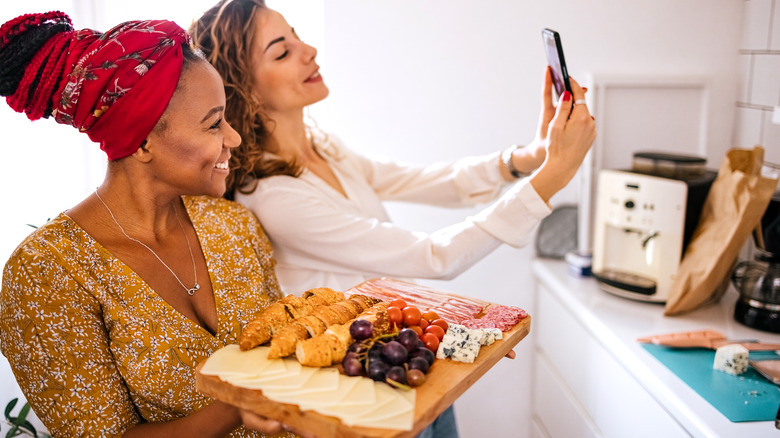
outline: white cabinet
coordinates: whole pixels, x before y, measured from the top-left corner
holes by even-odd
[[[611,438],[636,437],[670,438],[679,437],[780,437],[773,421],[733,423],[643,348],[635,339],[650,335],[711,328],[721,332],[731,339],[758,339],[765,342],[780,343],[780,335],[758,331],[734,322],[733,313],[737,293],[730,289],[719,304],[681,316],[665,317],[663,305],[635,301],[611,295],[600,290],[593,279],[572,277],[563,261],[536,260],[533,267],[535,281],[535,305],[531,312],[533,319],[530,335],[534,351],[533,356],[531,399],[532,421],[530,436],[536,438],[603,437]]]
[[[536,300],[537,306],[535,318],[536,343],[533,415],[534,421],[539,422],[539,428],[552,438],[577,437],[685,437],[690,436],[632,377],[590,334],[587,329],[568,311],[557,300],[544,285],[539,285]]]

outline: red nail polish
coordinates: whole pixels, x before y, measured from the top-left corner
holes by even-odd
[[[563,101],[570,101],[571,99],[571,93],[569,91],[565,91],[563,94]]]

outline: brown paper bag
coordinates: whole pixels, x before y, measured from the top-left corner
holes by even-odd
[[[665,315],[676,315],[688,312],[718,301],[727,287],[731,272],[740,250],[758,224],[770,201],[778,181],[761,176],[764,152],[763,147],[757,146],[753,149],[733,149],[729,151],[708,194],[698,225],[686,250],[673,283],[665,309]]]

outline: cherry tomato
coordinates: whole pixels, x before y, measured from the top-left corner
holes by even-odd
[[[387,308],[387,315],[389,322],[395,326],[400,326],[403,321],[403,314],[401,309],[397,307],[391,307],[393,306]]]
[[[442,319],[438,319],[431,321],[431,323],[430,324],[439,326],[446,332],[448,329],[449,324],[446,320]]]
[[[430,322],[441,318],[439,316],[435,311],[430,311],[423,313],[422,317],[426,319],[426,320]]]
[[[408,306],[402,309],[403,317],[403,323],[407,326],[414,326],[419,324],[421,317],[421,313],[418,308],[412,306]]]
[[[445,332],[440,326],[436,325],[430,325],[424,329],[424,333],[431,333],[435,335],[438,339],[440,341],[442,340],[445,334]]]
[[[391,307],[396,307],[400,309],[402,309],[408,306],[406,302],[404,300],[400,299],[396,299],[392,301],[391,301],[389,305]]]
[[[418,326],[415,325],[413,326],[406,327],[412,330],[417,334],[418,338],[422,336],[424,334],[422,328],[421,328]]]
[[[429,326],[429,322],[425,318],[421,318],[418,324],[423,330],[423,331]]]
[[[431,333],[424,333],[421,338],[426,348],[427,348],[433,352],[436,352],[440,343],[439,339],[435,334]]]

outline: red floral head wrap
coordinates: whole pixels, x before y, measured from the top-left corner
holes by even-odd
[[[71,125],[84,132],[104,150],[111,161],[131,155],[139,148],[163,113],[178,83],[183,61],[182,44],[190,44],[188,33],[173,22],[161,20],[135,21],[123,23],[104,33],[87,29],[76,31],[70,27],[70,19],[62,12],[42,14],[31,14],[17,18],[0,27],[0,54],[15,41],[26,36],[31,39],[37,35],[25,32],[30,28],[66,22],[69,28],[49,36],[28,63],[13,95],[8,96],[7,101],[16,111],[25,112],[32,120],[52,114],[58,123]],[[48,87],[53,93],[40,92]]]

